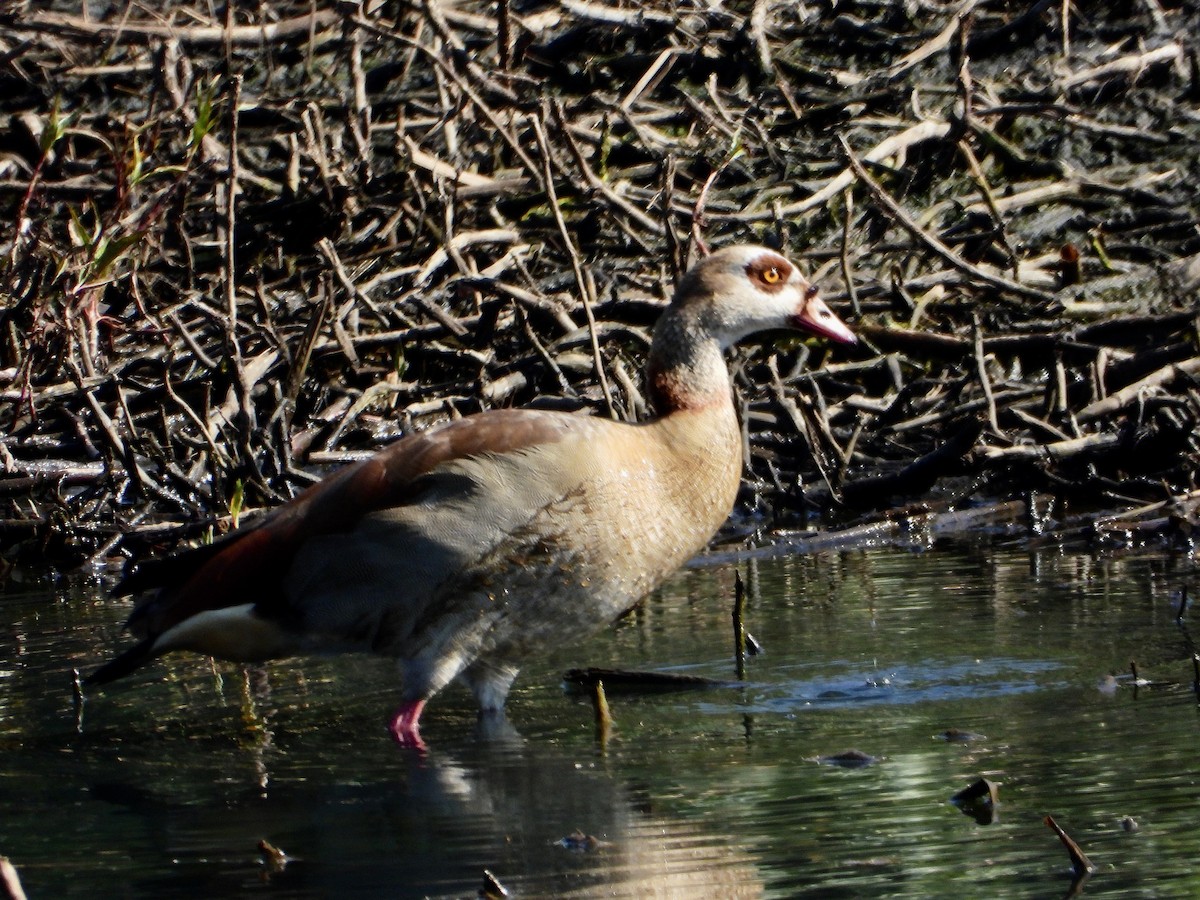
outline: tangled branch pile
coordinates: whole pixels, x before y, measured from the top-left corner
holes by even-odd
[[[255,505],[278,503],[331,464],[363,454],[400,433],[485,407],[538,403],[630,418],[646,415],[639,369],[656,311],[687,264],[709,244],[776,242],[805,264],[829,300],[857,322],[864,344],[814,366],[814,344],[748,351],[736,361],[749,449],[746,507],[784,517],[940,497],[945,504],[1045,490],[1109,508],[1153,500],[1177,504],[1176,524],[1194,519],[1199,404],[1197,322],[1200,90],[1196,5],[1147,0],[1064,14],[1063,3],[880,1],[854,3],[524,2],[282,2],[229,7],[224,20],[197,2],[128,3],[99,18],[27,5],[0,17],[0,546],[78,560],[196,535]]]

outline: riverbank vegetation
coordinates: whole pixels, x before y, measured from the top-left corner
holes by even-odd
[[[21,4],[0,19],[0,552],[65,565],[141,553],[220,531],[405,432],[489,407],[538,404],[636,420],[648,413],[640,369],[653,321],[679,275],[706,248],[750,240],[780,246],[799,262],[863,340],[850,350],[792,340],[740,351],[733,362],[749,454],[736,535],[988,508],[1023,519],[1030,531],[1108,541],[1189,541],[1196,521],[1200,369],[1196,303],[1200,272],[1200,74],[1195,6],[1143,0],[1079,8],[1047,2],[682,3],[285,2],[216,8],[195,0],[80,12],[80,4]]]

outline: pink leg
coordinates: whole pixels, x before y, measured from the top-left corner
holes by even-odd
[[[404,747],[412,747],[422,751],[427,750],[427,746],[421,738],[419,732],[419,718],[426,702],[423,698],[404,702],[393,716],[389,724],[389,729],[398,744]]]

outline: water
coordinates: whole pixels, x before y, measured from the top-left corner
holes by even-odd
[[[393,747],[383,729],[397,694],[393,667],[381,659],[343,658],[280,663],[253,671],[183,657],[89,696],[80,718],[73,701],[70,668],[89,669],[120,642],[118,624],[127,611],[92,584],[5,586],[0,609],[0,851],[17,865],[31,900],[66,897],[472,898],[488,869],[516,896],[530,898],[1055,897],[1072,888],[1067,853],[1041,820],[1050,813],[1084,848],[1097,870],[1082,890],[1091,897],[1185,897],[1200,894],[1194,819],[1200,796],[1195,750],[1200,724],[1187,628],[1175,622],[1181,584],[1194,582],[1194,559],[1154,555],[1109,558],[975,546],[927,551],[861,550],[746,563],[749,628],[767,650],[749,661],[746,685],[673,693],[608,695],[616,726],[605,743],[598,741],[589,699],[564,692],[559,677],[566,668],[589,665],[676,671],[730,680],[732,566],[701,567],[680,574],[638,613],[586,645],[561,648],[526,668],[510,697],[508,725],[480,733],[467,694],[452,689],[431,704],[423,731],[432,751],[425,757]],[[981,824],[949,803],[950,796],[981,777],[1000,783],[996,822]],[[295,858],[279,873],[264,867],[256,846],[263,838]],[[851,748],[877,758],[869,767],[846,768],[818,761]],[[561,840],[577,830],[600,841],[592,849],[564,848]],[[936,739],[952,727],[981,736],[964,742]],[[1129,660],[1151,684],[1133,687]]]

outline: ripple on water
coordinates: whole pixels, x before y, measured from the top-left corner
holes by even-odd
[[[1049,675],[1062,672],[1065,666],[1052,660],[996,659],[930,660],[914,666],[899,666],[885,670],[829,665],[824,669],[839,668],[838,675],[822,675],[766,685],[757,684],[751,689],[750,698],[739,707],[747,712],[793,713],[814,705],[833,708],[866,705],[899,705],[960,700],[986,700],[996,697],[1064,687],[1069,682]]]

